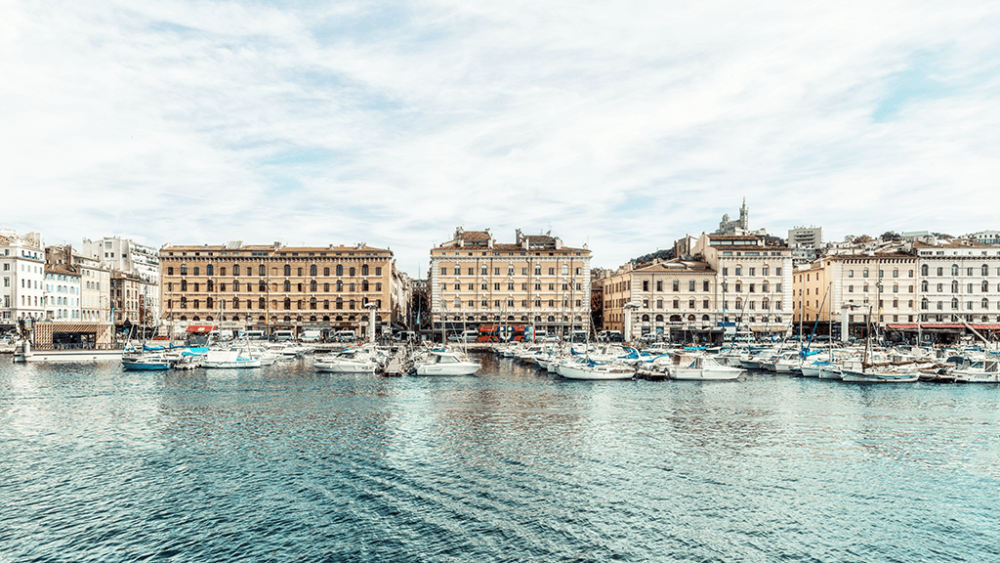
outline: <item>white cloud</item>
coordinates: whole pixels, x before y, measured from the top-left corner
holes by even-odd
[[[829,237],[892,230],[970,231],[995,227],[998,127],[998,10],[989,2],[947,3],[611,3],[344,3],[316,6],[169,1],[101,3],[8,3],[0,30],[0,105],[5,125],[0,134],[0,176],[8,225],[70,242],[111,233],[130,233],[151,244],[244,241],[324,244],[359,242],[394,248],[401,267],[415,275],[432,242],[445,240],[457,225],[491,229],[506,241],[516,228],[553,231],[571,245],[590,241],[597,265],[612,266],[691,234],[714,230],[722,213],[733,213],[746,195],[753,225],[779,234],[795,224],[821,224]]]

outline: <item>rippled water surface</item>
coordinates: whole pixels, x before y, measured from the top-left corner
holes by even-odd
[[[1000,389],[995,386],[861,386],[821,380],[753,375],[741,382],[570,382],[488,355],[481,376],[432,379],[316,374],[306,361],[247,371],[124,373],[117,364],[15,365],[0,359],[0,561],[590,561],[1000,561]]]

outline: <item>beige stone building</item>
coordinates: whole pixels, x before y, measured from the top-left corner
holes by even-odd
[[[174,334],[191,325],[213,324],[222,328],[272,331],[313,329],[327,331],[352,330],[359,336],[366,336],[368,331],[368,312],[364,305],[371,303],[375,306],[376,322],[387,331],[393,315],[393,286],[400,278],[394,275],[395,262],[391,250],[370,247],[363,243],[353,246],[287,247],[277,243],[270,245],[245,245],[238,241],[222,245],[167,245],[160,249],[160,257],[163,318]]]
[[[830,334],[831,328],[835,337],[861,337],[865,335],[866,317],[870,308],[873,324],[877,322],[881,331],[916,322],[920,300],[917,258],[911,253],[896,249],[877,252],[865,252],[831,255],[817,260],[794,274],[794,322],[803,321],[803,334],[810,333],[818,318],[820,323],[816,328],[817,334]],[[848,333],[843,333],[845,320]]]
[[[643,335],[652,334],[679,339],[692,335],[708,336],[716,327],[717,296],[716,273],[707,262],[691,259],[675,259],[632,267],[628,263],[603,282],[604,291],[603,318],[605,330],[621,331],[629,341]]]
[[[739,235],[703,235],[692,250],[716,272],[717,280],[716,308],[709,315],[730,329],[739,324],[740,331],[747,329],[759,335],[785,336],[792,322],[792,291],[793,261],[791,249],[785,245],[770,243],[766,236],[754,234]]]
[[[431,250],[431,267],[429,281],[432,321],[435,332],[451,334],[467,330],[477,330],[484,325],[526,326],[537,332],[544,331],[549,334],[567,334],[572,330],[590,331],[590,270],[591,252],[586,248],[565,247],[560,239],[549,234],[535,236],[516,231],[515,243],[498,243],[488,229],[481,231],[466,231],[460,227],[456,230],[453,238]]]

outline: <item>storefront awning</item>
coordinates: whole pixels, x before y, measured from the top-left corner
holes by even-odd
[[[970,326],[974,329],[979,330],[1000,330],[1000,324],[971,324]]]
[[[200,334],[208,333],[217,328],[215,325],[192,325],[187,327],[186,332]]]
[[[890,329],[899,330],[916,330],[919,326],[916,324],[889,324],[886,326]]]

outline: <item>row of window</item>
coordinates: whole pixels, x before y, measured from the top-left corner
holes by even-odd
[[[770,275],[770,269],[767,265],[760,268],[760,275],[765,277]],[[752,277],[757,275],[757,267],[747,267],[747,275]],[[743,276],[743,267],[741,266],[734,267],[735,276]],[[782,267],[775,267],[774,276],[782,276]],[[722,267],[722,276],[729,276],[729,267]]]
[[[452,308],[456,310],[460,310],[464,303],[467,309],[471,309],[475,308],[476,303],[475,299],[464,302],[460,299],[456,298],[452,303]],[[515,307],[515,300],[509,298],[505,304],[503,300],[492,300],[493,308],[511,308]],[[520,301],[520,308],[530,308],[529,304],[533,303],[535,308],[542,308],[544,301],[540,299],[535,299],[534,301],[524,300]],[[491,301],[483,298],[480,302],[480,308],[486,309],[490,308]],[[562,299],[562,308],[569,308],[571,300],[567,299]],[[547,300],[548,308],[554,308],[556,301],[557,300]],[[582,308],[582,300],[575,300],[575,307]],[[442,301],[442,308],[448,310],[448,301]]]
[[[985,264],[978,268],[982,277],[989,277],[989,266]],[[951,276],[958,276],[960,271],[959,265],[953,264],[950,269]],[[930,269],[928,265],[925,264],[921,266],[921,276],[928,277]],[[973,276],[974,272],[977,268],[973,267],[967,267],[965,276],[969,277]],[[944,276],[944,267],[936,267],[936,275],[940,277]],[[997,267],[996,275],[1000,277],[1000,267]]]
[[[961,306],[961,302],[957,298],[953,298],[950,303],[951,310],[959,310]],[[930,301],[926,298],[921,300],[921,310],[930,310]],[[989,299],[983,298],[979,303],[981,309],[989,309],[990,307]],[[965,310],[974,310],[975,301],[965,301]],[[943,310],[946,302],[939,300],[935,302],[937,310]],[[997,301],[997,309],[1000,309],[1000,301]]]
[[[352,283],[345,284],[339,280],[334,283],[322,283],[323,292],[330,292],[332,287],[337,292],[344,292],[346,287],[348,292],[357,292],[360,285],[360,291],[365,292],[370,291],[372,285],[367,280],[363,280],[360,284]],[[200,292],[202,287],[200,282],[189,282],[182,279],[179,283],[179,291],[186,292],[190,290],[195,293]],[[314,293],[319,291],[319,283],[313,279],[309,284],[296,283],[296,291],[303,292],[307,291]],[[206,293],[216,291],[216,285],[213,280],[208,280],[204,285]],[[268,291],[267,285],[264,280],[260,280],[257,285],[257,292],[264,292]],[[283,284],[283,292],[288,293],[292,291],[292,283],[286,279]],[[240,291],[240,283],[235,279],[231,286],[234,293]],[[223,282],[218,284],[220,292],[227,292],[227,284]],[[375,291],[382,291],[382,283],[377,281],[374,285]],[[168,282],[167,292],[174,292],[174,282]],[[253,292],[253,283],[247,283],[245,292]],[[279,284],[271,284],[271,291],[279,292]]]
[[[736,299],[735,304],[737,310],[742,310],[745,304],[748,309],[753,310],[757,309],[758,301],[750,300]],[[772,301],[765,297],[760,303],[761,310],[770,310],[772,307]],[[693,310],[697,309],[697,300],[693,299],[687,300],[687,309]],[[682,300],[678,299],[672,299],[672,309],[681,309]],[[665,302],[662,298],[655,301],[655,309],[664,309]],[[776,310],[782,310],[782,302],[779,298],[773,301],[773,307]],[[701,309],[711,309],[710,300],[706,299],[701,301]],[[650,309],[650,299],[644,299],[642,303],[642,308],[646,309]],[[722,300],[722,309],[729,309],[729,300]],[[612,307],[612,301],[610,300],[605,302],[605,308],[610,310]],[[624,301],[617,306],[624,307]]]
[[[482,281],[479,285],[481,291],[489,291],[489,284]],[[562,291],[571,291],[572,285],[564,282],[561,286]],[[515,282],[507,282],[506,286],[508,291],[515,291]],[[543,286],[541,282],[536,282],[533,286],[535,291],[542,291]],[[460,291],[463,285],[459,282],[453,284],[454,291]],[[467,291],[475,291],[475,283],[467,283]],[[501,291],[501,283],[493,283],[493,291]],[[556,291],[556,283],[548,283],[548,291]],[[521,291],[528,291],[528,283],[522,283],[520,286]],[[448,291],[448,283],[441,283],[441,291]],[[575,284],[575,291],[582,291],[582,284],[579,283]]]
[[[462,276],[462,268],[459,266],[455,266],[450,269],[454,276]],[[535,277],[543,275],[541,265],[535,265],[533,269]],[[449,266],[440,266],[441,276],[449,276]],[[485,276],[489,275],[489,268],[486,266],[480,266],[480,275]],[[569,265],[562,265],[560,271],[562,275],[569,275]],[[515,266],[508,266],[506,270],[508,276],[515,276]],[[548,275],[552,276],[556,275],[556,267],[548,267]],[[497,276],[501,275],[502,268],[495,266],[493,275]],[[525,276],[529,275],[529,268],[521,267],[521,275]],[[469,267],[466,275],[475,276],[475,268]],[[574,268],[574,275],[582,275],[582,268]]]
[[[960,285],[958,281],[952,281],[950,285],[951,293],[959,293]],[[981,290],[982,293],[989,293],[989,283],[984,280],[978,286]],[[930,284],[926,281],[921,281],[921,292],[929,292]],[[973,294],[977,284],[968,283],[966,289],[966,293]],[[938,283],[936,286],[936,293],[944,293],[944,284]],[[1000,292],[1000,284],[997,284],[997,292]]]
[[[239,310],[244,303],[247,310],[253,309],[254,300],[248,299],[244,301],[234,297],[231,301],[225,300],[217,301],[210,297],[204,301],[204,309],[211,310],[224,303],[230,303],[230,310]],[[330,310],[331,300],[325,300],[321,302],[314,297],[307,301],[299,300],[294,302],[297,309],[302,310],[306,307],[313,310],[320,308]],[[183,295],[178,302],[180,309],[201,309],[202,300],[196,299],[190,301]],[[271,300],[271,308],[277,310],[282,309],[291,311],[293,302],[290,298],[286,298],[282,301]],[[360,308],[369,303],[369,299],[365,297],[358,301],[352,299],[347,301],[348,309]],[[344,309],[345,301],[341,298],[337,298],[333,303],[335,309]],[[262,310],[267,309],[267,301],[261,297],[257,302],[257,309]],[[381,309],[382,299],[374,300],[377,309]],[[167,308],[171,310],[174,306],[174,300],[168,300]]]
[[[243,270],[248,277],[254,274],[252,266],[246,266],[242,270],[240,264],[234,264],[232,268],[232,276],[240,276]],[[215,276],[215,265],[207,264],[205,268],[205,276]],[[343,277],[345,269],[343,265],[337,265],[334,270],[336,277]],[[317,265],[310,265],[308,274],[313,277],[317,277],[319,270]],[[365,264],[360,267],[361,276],[370,276],[370,271],[369,265]],[[179,267],[180,275],[185,276],[189,274],[189,268],[185,263]],[[292,267],[284,264],[283,276],[292,276]],[[262,264],[258,267],[258,276],[266,276],[266,265]],[[348,267],[348,277],[353,277],[357,275],[357,267]],[[190,270],[194,276],[199,276],[201,271],[200,266],[193,266]],[[331,273],[331,267],[325,267],[322,269],[324,277],[329,277]],[[219,276],[226,276],[227,267],[219,267]],[[382,276],[382,267],[374,267],[375,276]],[[167,267],[167,275],[174,276],[174,267]],[[297,276],[303,276],[304,268],[297,267]],[[272,268],[272,275],[278,276],[278,268]]]

